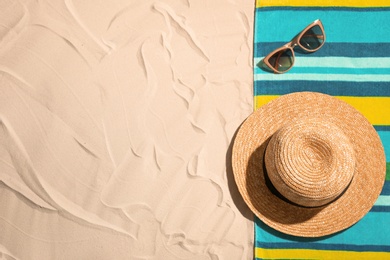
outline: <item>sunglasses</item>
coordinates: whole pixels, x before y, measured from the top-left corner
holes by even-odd
[[[325,34],[324,27],[319,19],[309,25],[295,37],[289,42],[283,46],[275,50],[266,56],[263,60],[264,64],[268,66],[273,72],[278,73],[284,73],[291,69],[294,63],[295,58],[294,49],[297,45],[306,52],[314,52],[321,48],[325,41]]]

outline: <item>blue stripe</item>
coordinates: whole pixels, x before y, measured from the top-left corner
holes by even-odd
[[[319,74],[340,74],[363,75],[367,75],[365,74],[373,75],[377,75],[390,74],[390,67],[388,68],[355,68],[333,67],[299,67],[295,66],[288,72],[291,74],[312,74],[310,73]],[[269,72],[263,70],[257,66],[256,65],[254,72],[256,74],[268,74]]]
[[[255,22],[255,33],[254,42],[274,42],[276,41],[287,42],[314,20],[319,19],[323,22],[327,38],[327,42],[358,42],[363,43],[390,42],[390,30],[388,21],[389,20],[390,11],[369,11],[356,13],[351,11],[334,11],[326,9],[307,11],[307,9],[300,10],[281,10],[277,12],[257,12]]]
[[[294,73],[288,73],[281,75],[276,74],[272,73],[264,73],[260,74],[254,74],[254,80],[257,81],[290,81],[304,80],[319,81],[325,81],[330,83],[335,81],[339,81],[346,82],[344,81],[363,82],[370,82],[374,83],[379,82],[390,82],[390,74],[382,74],[378,75],[362,74],[357,75],[343,74],[332,74],[310,73],[306,74]]]
[[[379,131],[378,134],[379,135],[381,140],[384,147],[386,159],[386,162],[390,162],[390,132],[388,131]]]
[[[390,125],[377,125],[373,127],[378,131],[384,131],[382,132],[386,131],[390,131]]]
[[[390,206],[373,206],[370,211],[371,212],[390,212]]]
[[[303,55],[307,55],[319,57],[326,57],[338,56],[347,57],[390,57],[390,51],[386,51],[390,49],[390,42],[368,43],[361,42],[359,43],[332,42],[331,42],[326,42],[321,49],[314,53],[308,54],[303,54],[299,52],[299,47],[295,48],[295,55],[298,57]],[[260,42],[256,42],[254,45],[254,58],[261,58],[265,56],[277,48],[283,46],[287,42],[267,42],[264,41]],[[390,16],[390,11],[388,15]],[[390,27],[389,30],[390,33]]]
[[[272,249],[307,249],[330,250],[354,251],[361,252],[365,251],[378,252],[383,252],[390,251],[390,246],[386,245],[363,245],[341,244],[337,244],[317,243],[307,242],[295,243],[287,242],[271,243],[256,241],[255,245],[259,248]]]
[[[390,83],[386,82],[358,82],[334,81],[330,82],[322,81],[308,81],[300,80],[288,81],[290,80],[282,81],[267,81],[254,81],[254,95],[282,95],[294,92],[307,91],[319,92],[335,96],[351,96],[351,92],[355,96],[390,96]]]
[[[267,241],[267,243],[292,243],[296,246],[300,243],[313,243],[317,242],[327,244],[343,244],[347,243],[352,245],[361,246],[381,246],[389,240],[388,236],[390,233],[390,225],[388,225],[388,219],[390,219],[390,212],[369,212],[358,222],[351,228],[333,235],[317,238],[313,238],[297,237],[285,234],[275,230],[269,227],[257,218],[255,218],[255,223],[256,241]]]
[[[390,181],[385,181],[384,185],[381,192],[381,195],[390,195]]]

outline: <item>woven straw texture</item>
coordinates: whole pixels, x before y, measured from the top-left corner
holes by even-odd
[[[278,230],[295,236],[318,237],[334,233],[349,227],[358,221],[370,210],[381,191],[385,179],[386,163],[383,147],[376,131],[363,115],[351,106],[340,100],[324,94],[309,92],[300,92],[282,96],[261,107],[248,117],[239,130],[234,141],[232,157],[234,177],[241,194],[252,211],[265,223]],[[281,175],[265,174],[266,164],[268,171],[279,172]],[[305,136],[301,140],[293,135]],[[307,201],[302,203],[302,199],[306,197]],[[270,180],[269,175],[276,179]],[[296,181],[298,175],[301,179]],[[340,172],[343,173],[340,180]]]
[[[351,181],[355,170],[355,158],[353,148],[349,140],[338,127],[328,122],[321,121],[316,118],[311,118],[304,120],[300,120],[291,124],[286,124],[274,134],[267,146],[265,157],[265,164],[268,176],[272,184],[281,195],[290,201],[299,205],[310,207],[321,206],[326,204],[334,200],[347,188]]]

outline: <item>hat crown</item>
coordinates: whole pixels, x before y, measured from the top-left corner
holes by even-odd
[[[332,123],[314,118],[315,119],[301,119],[285,125],[274,133],[266,149],[265,159],[265,163],[268,176],[272,184],[281,195],[291,202],[306,207],[315,207],[324,205],[338,198],[347,188],[353,177],[355,169],[355,157],[353,148],[348,138],[344,135],[342,130]]]

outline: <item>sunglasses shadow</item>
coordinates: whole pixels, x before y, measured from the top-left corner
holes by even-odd
[[[257,63],[256,66],[262,70],[266,72],[272,73],[276,73],[272,70],[265,64],[263,59]]]
[[[274,73],[272,74],[276,73],[271,69],[264,63],[264,59],[262,59],[255,65],[259,68],[264,71],[270,73]],[[301,54],[310,55],[314,53],[306,51],[303,49],[298,47],[294,49],[295,54],[296,53],[300,55],[297,56],[300,56]]]

